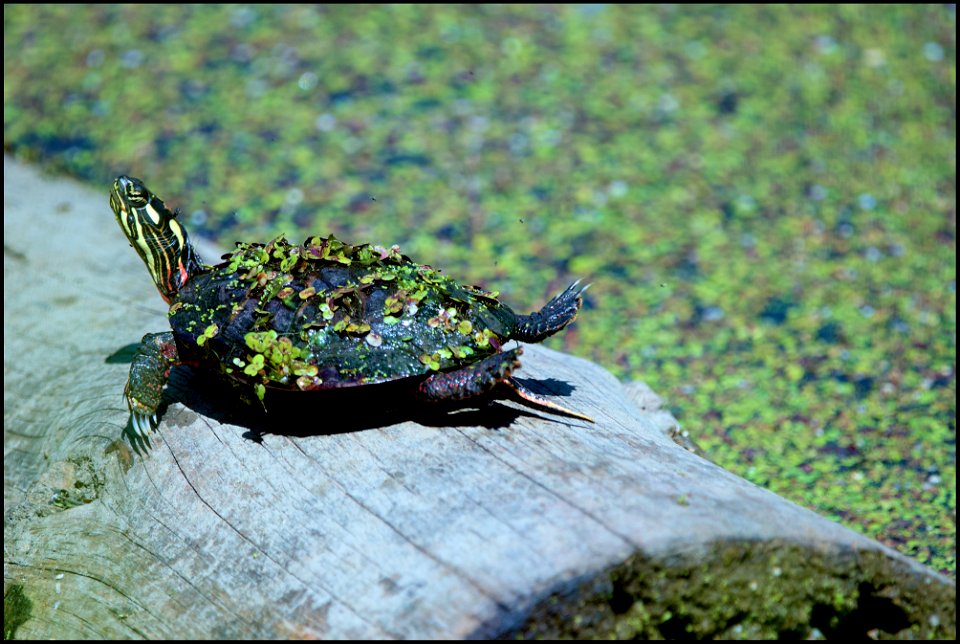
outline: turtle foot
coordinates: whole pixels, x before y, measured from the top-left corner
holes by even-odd
[[[161,402],[163,389],[168,379],[171,366],[177,362],[176,347],[171,333],[146,334],[132,359],[128,382],[125,387],[124,393],[130,412],[130,424],[142,440],[158,426],[158,417],[157,412]]]
[[[562,329],[575,319],[583,300],[582,295],[590,285],[579,287],[580,279],[552,299],[538,312],[517,317],[517,327],[510,339],[531,343],[539,342]]]

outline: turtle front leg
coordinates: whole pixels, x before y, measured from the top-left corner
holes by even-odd
[[[157,410],[161,401],[163,389],[168,380],[171,368],[179,362],[175,341],[172,332],[146,334],[134,354],[124,392],[130,411],[132,424],[143,439],[157,424]]]
[[[522,347],[508,351],[495,354],[475,364],[458,370],[431,375],[419,385],[419,394],[428,401],[461,400],[481,395],[490,391],[502,384],[510,388],[517,396],[533,405],[556,413],[594,422],[590,417],[565,408],[531,391],[511,377],[512,371],[520,366],[518,358],[522,351]]]

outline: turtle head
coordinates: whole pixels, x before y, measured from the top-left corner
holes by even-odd
[[[147,189],[139,179],[120,175],[115,181],[110,196],[110,204],[123,231],[146,265],[161,294],[168,303],[172,302],[181,287],[194,275],[203,271],[203,264],[191,245],[186,231],[176,219],[177,213],[170,211],[158,197]]]

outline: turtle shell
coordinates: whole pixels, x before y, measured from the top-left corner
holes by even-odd
[[[170,318],[181,359],[219,369],[231,376],[254,385],[261,398],[266,387],[294,390],[317,390],[370,384],[461,368],[495,353],[516,329],[517,315],[492,294],[474,286],[461,285],[433,268],[413,262],[396,248],[346,244],[333,237],[311,237],[301,245],[290,244],[282,236],[266,244],[238,243],[235,251],[223,256],[224,262],[191,277],[179,291],[170,309]]]

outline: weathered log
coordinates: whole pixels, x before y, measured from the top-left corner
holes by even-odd
[[[649,636],[760,637],[858,634],[954,638],[956,584],[885,547],[757,487],[699,457],[652,392],[637,383],[626,389],[607,372],[588,361],[539,347],[528,347],[518,376],[564,405],[595,417],[595,424],[555,416],[505,400],[484,401],[478,408],[425,409],[386,392],[360,390],[350,397],[283,399],[268,415],[238,405],[230,395],[184,369],[175,374],[162,424],[141,454],[122,435],[128,417],[121,397],[131,345],[146,332],[166,329],[165,309],[135,253],[127,248],[105,198],[71,181],[46,177],[5,157],[4,278],[5,634],[20,637],[320,637]]]

